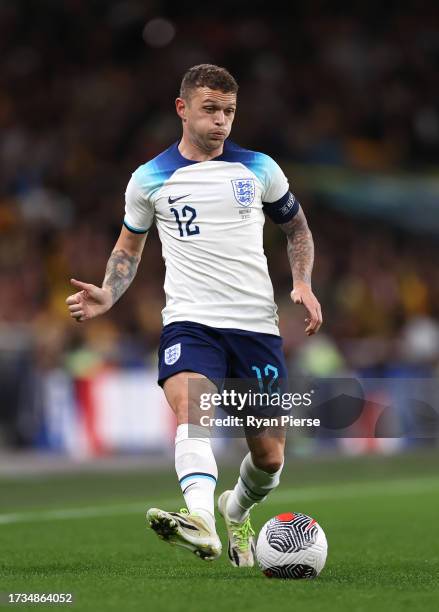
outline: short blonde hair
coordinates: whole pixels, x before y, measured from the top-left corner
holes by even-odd
[[[184,75],[181,83],[180,92],[180,97],[184,99],[188,99],[192,91],[199,87],[207,87],[214,90],[218,90],[224,93],[237,93],[238,89],[238,85],[236,81],[226,68],[210,64],[201,64],[191,67]]]

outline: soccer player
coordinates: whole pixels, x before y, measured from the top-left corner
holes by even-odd
[[[214,382],[226,377],[253,379],[262,373],[286,379],[286,369],[273,294],[263,247],[263,227],[266,214],[287,234],[287,251],[293,278],[292,302],[303,305],[307,313],[305,333],[316,334],[322,322],[321,308],[311,289],[311,276],[314,254],[313,241],[302,208],[289,189],[288,181],[277,163],[267,155],[242,148],[228,139],[236,112],[238,84],[225,68],[203,63],[188,70],[182,80],[180,94],[176,101],[176,111],[182,122],[182,138],[134,172],[127,186],[125,214],[122,230],[108,261],[102,288],[73,279],[71,283],[79,290],[66,299],[72,317],[81,323],[108,311],[127,289],[136,274],[148,231],[153,223],[157,225],[166,266],[164,323],[159,350],[159,382],[176,417],[175,467],[187,508],[177,513],[153,508],[147,512],[147,521],[163,540],[188,548],[203,559],[215,559],[221,554],[221,543],[216,532],[214,513],[214,493],[218,471],[206,429],[192,425],[189,432],[189,411],[199,401],[189,381],[196,379],[215,392]],[[247,435],[249,451],[242,461],[236,487],[219,495],[218,508],[227,528],[229,559],[234,566],[252,566],[254,562],[254,533],[250,521],[250,510],[278,486],[284,460],[285,436]]]

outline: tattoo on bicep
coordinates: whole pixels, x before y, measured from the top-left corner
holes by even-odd
[[[293,276],[293,281],[301,280],[307,283],[311,283],[311,277],[314,259],[314,245],[312,235],[301,207],[298,212],[289,222],[280,226],[286,234],[288,239],[287,248],[287,253]]]
[[[117,301],[130,285],[136,274],[138,265],[140,260],[140,256],[130,256],[125,250],[121,249],[112,252],[107,264],[103,287],[108,287],[111,291],[113,299],[113,304]]]

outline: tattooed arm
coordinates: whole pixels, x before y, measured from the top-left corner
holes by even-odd
[[[119,238],[107,263],[106,272],[102,287],[104,289],[108,289],[111,293],[113,305],[129,287],[136,274],[138,265],[140,261],[147,234],[136,234],[123,227]]]
[[[79,322],[93,318],[108,311],[129,287],[136,274],[138,265],[140,261],[147,234],[136,234],[129,231],[126,227],[122,227],[121,233],[108,261],[104,280],[101,288],[94,285],[73,279],[70,282],[81,290],[68,297],[66,302],[69,307],[70,315]]]
[[[287,236],[287,253],[292,273],[294,290],[291,293],[291,298],[294,303],[303,305],[307,311],[308,315],[305,321],[307,325],[305,332],[308,335],[315,334],[319,329],[322,323],[322,315],[320,305],[313,293],[311,287],[311,277],[314,259],[314,245],[312,235],[301,206],[296,214],[289,222],[279,225]]]

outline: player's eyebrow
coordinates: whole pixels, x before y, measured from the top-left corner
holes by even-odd
[[[221,104],[217,101],[209,98],[205,100],[204,99],[203,104],[212,104],[217,105]],[[227,107],[231,107],[235,108],[236,107],[236,103],[232,102],[232,103],[226,105]]]

